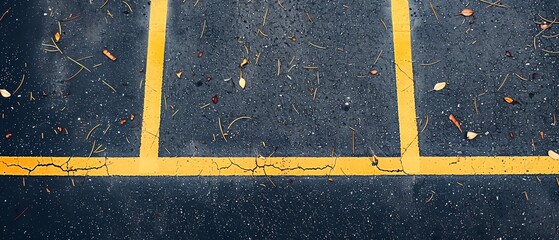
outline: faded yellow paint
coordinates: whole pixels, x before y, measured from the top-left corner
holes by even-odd
[[[144,101],[140,153],[141,163],[139,167],[141,172],[145,172],[149,174],[156,173],[159,165],[158,155],[159,147],[159,135],[161,106],[164,58],[166,30],[167,12],[168,4],[167,0],[152,0],[150,7],[150,23],[149,27],[146,72]]]
[[[412,57],[412,53],[409,10],[408,0],[392,0],[391,3],[394,50],[394,55],[398,112],[399,122],[400,146],[403,168],[410,174],[419,173],[421,169],[419,157],[420,155],[418,141],[418,133],[416,117]]]
[[[400,158],[379,158],[378,166],[372,166],[369,158],[357,157],[318,157],[312,158],[304,157],[300,158],[294,157],[272,157],[268,158],[242,157],[227,158],[219,157],[193,157],[159,158],[160,164],[158,171],[140,171],[141,159],[137,157],[128,158],[74,157],[0,157],[0,175],[23,176],[144,176],[308,176],[346,176],[405,175],[401,170]],[[423,168],[415,175],[478,175],[559,174],[559,162],[546,156],[532,156],[510,157],[506,156],[486,157],[419,157]],[[32,172],[26,169],[34,169]]]

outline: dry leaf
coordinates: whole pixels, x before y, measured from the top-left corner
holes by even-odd
[[[433,89],[435,91],[439,91],[446,87],[446,84],[448,83],[444,82],[438,82],[440,83],[436,83]]]
[[[10,92],[5,89],[0,89],[0,94],[5,98],[9,98],[11,96]]]
[[[54,36],[54,41],[58,43],[60,41],[61,37],[60,33],[58,32],[56,32]]]
[[[182,71],[177,71],[176,74],[177,77],[180,78],[181,78],[181,77],[183,73]]]
[[[248,59],[244,58],[243,58],[240,64],[240,67],[243,68],[249,63]]]
[[[548,151],[548,156],[552,158],[552,159],[559,160],[559,154],[551,150]]]
[[[471,9],[466,8],[462,10],[460,14],[466,17],[469,17],[473,15],[474,13],[475,12]]]
[[[242,77],[240,77],[239,82],[239,86],[243,89],[245,88],[246,84],[246,80]]]
[[[466,137],[468,140],[472,140],[478,136],[480,134],[470,131],[468,131],[466,135]]]
[[[504,97],[504,101],[510,104],[513,104],[514,105],[518,103],[517,101],[509,97]]]

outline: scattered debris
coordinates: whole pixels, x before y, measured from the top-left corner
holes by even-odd
[[[556,152],[552,150],[549,150],[548,152],[548,156],[552,158],[552,159],[559,160],[559,154]]]
[[[504,97],[504,101],[508,103],[509,104],[510,104],[514,105],[519,103],[519,102],[515,100],[510,97],[506,96],[508,97]]]
[[[474,11],[471,9],[466,8],[464,9],[460,12],[460,16],[461,15],[465,17],[469,17],[474,15]]]
[[[468,131],[466,135],[466,137],[468,140],[472,140],[476,138],[479,134],[471,131]]]
[[[436,83],[433,89],[435,91],[439,91],[445,88],[447,83],[445,82],[438,82],[440,83]]]
[[[11,93],[5,89],[0,89],[0,95],[1,93],[2,97],[7,98],[11,97]]]
[[[453,113],[449,114],[449,120],[457,127],[460,132],[462,132],[461,126],[459,122],[453,114],[451,114]]]
[[[106,57],[113,61],[116,61],[117,59],[109,50],[105,49],[102,52]]]
[[[243,89],[244,89],[246,85],[246,81],[242,76],[242,74],[239,80],[239,86]]]
[[[244,68],[249,62],[247,58],[242,58],[240,65],[240,68]]]

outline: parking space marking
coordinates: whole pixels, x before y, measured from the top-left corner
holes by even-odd
[[[397,101],[399,121],[400,147],[402,166],[408,174],[419,173],[420,169],[418,137],[415,103],[415,95],[412,60],[411,32],[409,8],[408,0],[392,0],[391,4],[394,46],[394,60],[396,76]]]
[[[508,174],[559,174],[559,162],[547,156],[488,156],[422,157],[419,152],[414,89],[408,0],[392,0],[391,5],[394,42],[394,50],[401,150],[402,157],[264,157],[260,156],[250,157],[159,157],[158,155],[164,56],[167,13],[167,0],[153,0],[151,4],[144,104],[140,157],[80,157],[0,156],[0,175],[25,176],[30,175],[53,176],[220,176],[335,176],[358,175],[362,176],[415,174],[420,175],[485,175]]]
[[[159,137],[161,106],[163,75],[166,29],[168,1],[166,0],[151,1],[148,40],[147,58],[146,67],[146,75],[144,89],[145,93],[144,98],[142,130],[139,156],[141,160],[140,168],[139,172],[157,172],[158,165]]]

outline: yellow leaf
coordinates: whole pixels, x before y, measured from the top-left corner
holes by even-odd
[[[478,136],[479,134],[474,132],[468,131],[466,135],[466,136],[468,140],[472,140]]]
[[[239,86],[243,89],[245,88],[246,84],[246,80],[242,77],[240,77],[239,82]]]
[[[548,156],[552,158],[552,159],[559,160],[559,154],[551,150],[548,151]]]
[[[446,87],[446,82],[440,82],[436,84],[435,85],[433,89],[435,91],[439,91]]]
[[[4,89],[0,89],[0,94],[5,98],[9,98],[11,95],[9,91],[8,93],[8,91]]]
[[[59,32],[56,32],[54,36],[54,40],[55,42],[59,42],[61,38],[61,36]]]
[[[248,60],[249,59],[243,58],[241,64],[240,62],[240,67],[243,68],[249,63]]]

